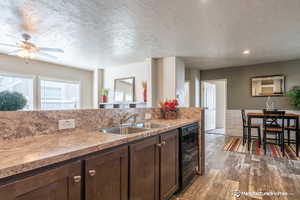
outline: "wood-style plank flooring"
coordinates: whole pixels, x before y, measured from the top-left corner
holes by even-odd
[[[206,134],[206,174],[196,179],[194,183],[177,197],[174,199],[183,200],[235,200],[239,199],[244,200],[282,200],[300,200],[300,161],[293,161],[282,158],[275,159],[270,157],[230,152],[224,152],[223,148],[225,137],[220,135]],[[287,196],[263,196],[261,194],[242,194],[239,198],[235,197],[233,191],[250,192],[279,192],[288,193]]]

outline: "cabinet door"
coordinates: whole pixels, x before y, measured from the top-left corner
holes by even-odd
[[[160,137],[161,150],[160,157],[160,200],[164,200],[168,199],[178,190],[179,186],[179,161],[178,163],[179,155],[179,143],[178,145],[179,139],[178,130],[174,130],[163,134]]]
[[[87,159],[86,160],[86,200],[128,200],[128,146],[116,148],[107,152],[104,152],[94,156]]]
[[[0,186],[0,200],[47,200],[81,200],[81,162],[74,162],[76,163],[66,164],[66,165],[37,174],[31,176],[14,182],[6,185]]]
[[[157,146],[159,142],[159,137],[158,136],[149,138],[130,145],[130,200],[159,200],[159,151]]]

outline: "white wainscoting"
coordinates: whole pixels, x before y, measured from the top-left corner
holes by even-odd
[[[225,135],[232,136],[242,136],[242,123],[241,110],[226,110],[226,122]],[[286,110],[286,112],[291,113],[299,114],[300,116],[300,111],[292,110]],[[262,119],[254,119],[253,118],[252,123],[257,123],[262,124]],[[262,112],[262,110],[246,110],[246,113],[251,112]],[[256,135],[256,130],[253,129],[252,132],[253,135]],[[293,135],[295,134],[290,134]]]

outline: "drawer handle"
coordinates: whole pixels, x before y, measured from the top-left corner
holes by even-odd
[[[162,144],[160,143],[155,145],[157,145],[157,147],[161,148],[162,146]]]
[[[81,182],[81,176],[74,176],[73,179],[75,183],[77,183]]]
[[[89,175],[93,177],[94,175],[95,177],[96,171],[96,170],[89,170]]]

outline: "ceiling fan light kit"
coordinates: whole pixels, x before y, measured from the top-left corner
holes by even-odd
[[[35,57],[34,53],[31,52],[27,50],[20,50],[17,54],[17,56],[27,59],[31,59],[35,58]]]
[[[29,34],[25,33],[22,34],[23,41],[20,42],[15,45],[11,44],[0,43],[1,46],[8,46],[13,48],[17,48],[17,49],[10,52],[9,55],[13,55],[21,57],[27,59],[32,59],[36,57],[37,56],[39,56],[51,59],[56,59],[58,58],[54,56],[46,53],[46,52],[63,53],[65,52],[61,49],[57,48],[39,47],[33,43],[28,41],[32,40],[31,39],[31,37]]]

